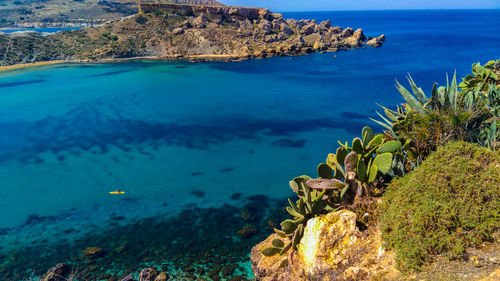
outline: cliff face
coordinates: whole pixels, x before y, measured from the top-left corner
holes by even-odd
[[[171,13],[175,13],[182,16],[191,17],[197,17],[204,14],[211,21],[216,21],[224,19],[228,19],[232,21],[241,21],[246,19],[251,20],[255,20],[261,18],[269,20],[273,20],[275,18],[268,9],[258,8],[237,7],[227,6],[201,5],[180,5],[173,3],[143,3],[139,5],[143,13],[152,13],[156,12]],[[281,17],[278,14],[277,17]]]
[[[33,62],[57,60],[80,61],[96,61],[119,58],[144,57],[159,59],[185,58],[200,59],[214,58],[225,59],[243,59],[284,55],[298,55],[321,51],[335,51],[361,47],[365,45],[379,47],[385,39],[384,35],[374,38],[366,37],[361,29],[355,31],[351,28],[332,27],[330,21],[319,23],[313,20],[301,20],[285,19],[279,14],[272,13],[266,9],[237,7],[164,4],[142,4],[142,9],[144,13],[125,18],[119,21],[109,22],[99,26],[47,35],[31,33],[0,34],[0,65],[8,65]]]

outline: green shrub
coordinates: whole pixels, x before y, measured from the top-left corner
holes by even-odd
[[[446,254],[451,258],[457,258],[464,254],[466,247],[476,246],[483,242],[491,239],[494,232],[500,230],[500,154],[473,144],[462,142],[452,142],[440,147],[412,172],[401,178],[393,180],[385,193],[380,209],[380,215],[379,219],[382,231],[382,236],[388,248],[396,250],[396,258],[399,268],[404,271],[413,270],[419,270],[424,263],[431,261],[433,255]]]
[[[140,15],[136,17],[135,20],[137,23],[141,24],[145,24],[148,20],[149,19],[141,15]]]

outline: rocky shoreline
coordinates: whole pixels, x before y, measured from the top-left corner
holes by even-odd
[[[281,14],[273,13],[266,9],[237,7],[167,4],[141,4],[140,13],[117,21],[109,22],[99,26],[60,32],[50,35],[33,32],[20,32],[9,34],[0,34],[0,66],[47,61],[82,62],[101,62],[132,58],[143,58],[163,60],[188,59],[195,61],[220,60],[231,61],[278,56],[293,56],[309,54],[315,52],[333,52],[369,46],[380,47],[385,40],[385,36],[371,37],[365,35],[362,29],[344,28],[332,25],[329,20],[319,23],[314,20],[306,20],[284,19]]]

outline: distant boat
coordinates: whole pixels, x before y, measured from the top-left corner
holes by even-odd
[[[125,192],[126,191],[122,191],[117,189],[114,191],[109,192],[109,194],[124,194]]]

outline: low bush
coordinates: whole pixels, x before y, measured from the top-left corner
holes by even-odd
[[[148,20],[149,19],[141,15],[140,15],[136,17],[135,20],[138,24],[145,24]]]
[[[396,250],[396,258],[399,268],[404,271],[413,270],[419,270],[423,264],[431,260],[433,255],[446,254],[451,258],[458,258],[464,254],[467,247],[476,246],[485,241],[492,239],[492,235],[500,229],[500,153],[472,144],[463,142],[452,142],[440,147],[412,172],[401,178],[395,179],[389,184],[380,207],[380,215],[379,219],[383,238],[388,248]]]

